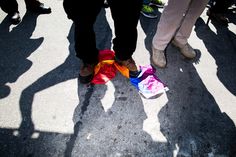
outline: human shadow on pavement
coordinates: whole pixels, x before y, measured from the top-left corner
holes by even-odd
[[[77,155],[89,157],[98,156],[156,156],[160,155],[167,156],[172,156],[172,150],[167,142],[162,142],[154,141],[148,133],[143,130],[143,124],[147,117],[143,107],[143,103],[141,97],[135,87],[131,85],[130,81],[119,73],[117,73],[116,77],[111,80],[107,83],[103,85],[96,85],[92,84],[88,86],[80,84],[78,78],[78,91],[79,103],[75,109],[73,117],[74,125],[74,134],[70,135],[70,140],[68,140],[65,152],[65,157],[77,156]],[[110,49],[111,45],[104,47],[104,43],[98,42],[99,49]],[[109,42],[112,36],[108,36],[110,37],[105,39]]]
[[[81,128],[82,122],[83,121],[81,121],[85,111],[87,110],[87,106],[89,105],[90,99],[94,89],[94,85],[93,84],[89,85],[80,85],[79,78],[78,80],[78,93],[85,92],[83,96],[83,100],[81,95],[79,95],[79,100],[80,102],[74,112],[74,114],[78,112],[79,112],[79,118],[76,119],[78,120],[74,120],[74,133],[72,134],[71,135],[69,140],[66,145],[65,155],[66,157],[70,157],[75,144],[78,133]],[[97,48],[101,50],[104,49],[110,49],[111,47],[112,30],[111,29],[107,21],[106,17],[106,13],[105,9],[102,9],[98,16],[96,21],[94,25],[94,31],[96,35],[96,44]],[[69,40],[71,46],[72,45],[74,44],[74,40]],[[76,115],[72,116],[75,117]]]
[[[34,31],[36,25],[38,14],[34,14],[27,12],[26,13],[23,18],[21,23],[16,26],[11,30],[10,29],[11,23],[9,23],[9,21],[8,17],[5,17],[5,18],[0,25],[0,81],[0,99],[7,97],[10,94],[11,90],[7,83],[13,83],[24,73],[32,66],[32,62],[26,58],[32,53],[41,45],[44,39],[45,38],[41,37],[36,39],[31,38],[31,36]]]
[[[203,18],[199,18],[196,24],[195,31],[197,36],[202,40],[205,45],[207,49],[207,50],[215,60],[217,67],[217,75],[219,79],[228,91],[232,93],[232,94],[236,96],[236,75],[235,77],[236,69],[236,40],[236,36],[235,32],[230,31],[228,27],[220,25],[220,24],[212,22],[212,23],[216,29],[216,32],[213,32],[208,26],[204,24]]]
[[[68,134],[64,134],[48,132],[44,132],[37,130],[35,130],[34,125],[32,119],[32,107],[35,94],[43,90],[60,83],[72,79],[77,78],[79,66],[79,62],[75,56],[73,49],[73,44],[69,48],[71,53],[69,55],[66,59],[64,63],[59,66],[41,77],[22,91],[19,103],[22,120],[19,128],[15,130],[7,129],[0,129],[0,134],[1,142],[3,142],[2,146],[3,146],[0,154],[6,157],[13,157],[17,156],[22,157],[40,156],[41,157],[62,156],[64,150],[64,146],[63,142],[70,137]],[[73,34],[73,30],[74,26],[72,25],[68,36],[68,40],[72,40]]]
[[[41,77],[22,91],[19,104],[20,104],[20,108],[22,119],[22,121],[19,129],[20,135],[24,137],[25,138],[30,137],[34,131],[34,125],[32,121],[32,107],[33,101],[35,94],[43,90],[60,83],[71,79],[77,78],[78,75],[79,63],[77,59],[73,53],[74,51],[72,50],[71,52],[66,59],[65,62],[46,74]],[[73,24],[69,33],[68,38],[70,40],[73,30]],[[73,49],[72,47],[69,47],[69,49]]]
[[[20,111],[22,119],[22,121],[18,130],[18,135],[20,139],[21,146],[19,151],[18,154],[19,156],[23,156],[27,153],[29,148],[32,149],[36,149],[31,147],[30,146],[33,133],[39,133],[39,137],[40,135],[40,131],[36,130],[35,131],[34,125],[32,119],[32,107],[35,94],[43,90],[60,83],[68,80],[77,78],[79,73],[80,62],[75,55],[73,38],[74,26],[73,24],[68,35],[68,39],[70,43],[69,48],[69,52],[70,52],[64,63],[60,65],[56,68],[41,77],[22,91],[19,104],[20,106]],[[102,40],[108,36],[103,37],[109,33],[111,37],[111,33],[107,26],[105,28],[107,22],[99,18],[105,14],[105,13],[104,9],[99,16],[98,19],[100,19],[100,23],[103,27],[104,28],[99,27],[101,35],[98,40],[101,40],[101,42],[105,42]],[[104,45],[111,45],[110,41],[109,43],[104,43]]]
[[[164,69],[157,68],[157,76],[166,83],[170,90],[166,93],[168,100],[167,104],[163,107],[157,115],[160,123],[161,131],[166,138],[174,154],[178,156],[200,156],[219,155],[234,156],[235,154],[236,129],[234,123],[226,113],[222,113],[214,98],[205,86],[195,68],[194,64],[201,64],[201,51],[197,49],[197,58],[193,61],[185,59],[181,55],[177,49],[170,44],[167,48],[167,54],[168,66]],[[141,25],[146,33],[145,44],[148,51],[151,52],[152,39],[155,33],[157,23],[145,22],[145,19],[141,19]],[[224,65],[229,63],[224,62]]]
[[[77,59],[73,53],[73,51],[71,51],[71,52],[66,59],[63,64],[60,65],[46,74],[39,78],[34,82],[23,90],[21,94],[19,104],[20,108],[20,112],[22,119],[20,126],[18,130],[18,134],[20,143],[19,153],[18,151],[19,156],[24,156],[30,152],[37,152],[38,147],[40,147],[38,144],[42,141],[38,140],[34,141],[34,144],[32,144],[32,137],[34,133],[38,133],[39,139],[41,139],[41,132],[37,130],[35,130],[33,121],[32,120],[32,108],[33,102],[35,95],[39,92],[55,85],[71,79],[77,78],[78,75],[79,63]],[[45,144],[43,147],[49,151],[46,153],[51,153],[53,152],[49,152],[51,146],[46,144],[51,142],[50,141],[52,137],[53,139],[53,136],[49,136],[48,139],[43,139],[44,141],[45,142],[40,144]],[[74,27],[72,25],[68,38],[69,40],[73,31],[72,31]],[[72,46],[68,48],[72,49]]]
[[[10,93],[10,88],[6,83],[13,83],[32,66],[32,62],[27,59],[42,43],[45,39],[43,37],[37,38],[31,38],[36,26],[38,14],[34,14],[27,11],[21,22],[10,31],[10,25],[8,17],[3,20],[0,25],[0,91],[0,98],[6,98]],[[41,136],[37,137],[31,138],[27,140],[20,135],[28,134],[27,133],[33,129],[29,126],[29,128],[25,128],[21,133],[18,129],[4,128],[0,128],[0,156],[5,157],[23,157],[42,156],[47,157],[52,156],[52,152],[53,151],[48,151],[48,147],[52,150],[57,150],[53,155],[57,156],[58,152],[60,155],[61,143],[62,139],[66,138],[69,135],[55,133],[36,131]],[[39,88],[40,85],[36,83],[38,85],[33,88],[32,86],[27,89],[26,90],[21,97],[21,109],[24,109],[24,105],[29,105],[25,111],[22,111],[25,119],[30,121],[28,115],[27,111],[31,112],[30,106],[31,100],[30,96],[33,96],[34,94],[29,92],[35,92],[36,88]],[[28,102],[27,98],[30,98]],[[27,92],[29,95],[26,96]]]
[[[67,150],[64,155],[67,157],[76,156],[77,154],[88,157],[99,156],[138,156],[142,157],[149,156],[173,156],[172,151],[168,143],[155,141],[152,139],[150,135],[143,130],[143,122],[148,118],[143,107],[143,103],[141,97],[135,87],[131,85],[128,79],[118,73],[117,76],[106,84],[102,85],[92,85],[86,90],[84,90],[85,87],[78,83],[78,94],[80,102],[74,112],[73,120],[75,124],[74,132],[67,144]]]
[[[222,113],[214,98],[205,86],[197,72],[193,63],[182,59],[178,51],[172,46],[168,48],[169,56],[169,66],[165,69],[159,69],[160,76],[166,81],[170,90],[167,92],[168,102],[160,111],[158,115],[162,132],[169,142],[173,149],[177,151],[177,155],[182,156],[207,156],[211,154],[216,156],[219,155],[233,156],[235,148],[234,149],[236,138],[236,129],[234,123],[226,113]]]

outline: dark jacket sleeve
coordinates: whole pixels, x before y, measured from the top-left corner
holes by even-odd
[[[78,1],[76,5],[76,0],[64,0],[63,2],[63,6],[68,18],[74,20],[76,19],[76,9],[79,9],[77,8],[76,8],[78,4]]]

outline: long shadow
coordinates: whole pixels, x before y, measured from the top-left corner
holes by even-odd
[[[163,77],[163,80],[167,80],[170,91],[167,92],[168,102],[161,110],[158,115],[160,122],[162,132],[170,143],[178,152],[178,156],[207,156],[210,154],[231,156],[235,155],[236,128],[233,122],[227,114],[221,112],[218,105],[203,83],[192,63],[181,60],[179,54],[177,53],[170,57],[169,58],[169,67],[162,73]],[[176,51],[173,47],[169,47],[172,51]]]
[[[62,82],[72,79],[77,78],[78,74],[79,64],[79,62],[75,56],[72,46],[70,45],[69,49],[71,49],[70,53],[66,59],[64,63],[59,66],[41,77],[29,86],[22,91],[20,99],[20,108],[22,119],[22,121],[19,129],[20,135],[24,138],[22,139],[26,140],[31,137],[31,136],[34,131],[34,125],[32,121],[32,105],[34,97],[36,93],[50,87]],[[71,40],[71,36],[73,32],[73,24],[72,26],[68,36],[68,40]]]
[[[10,29],[10,24],[6,16],[0,25],[0,98],[6,98],[10,93],[11,88],[5,84],[9,83],[13,83],[32,66],[32,62],[26,58],[32,53],[42,44],[44,38],[42,37],[35,39],[31,38],[33,32],[37,23],[38,14],[34,14],[26,12],[22,20],[22,22],[11,30]],[[60,157],[61,141],[68,137],[70,135],[56,133],[44,132],[36,131],[41,136],[37,137],[28,139],[25,137],[20,136],[27,134],[33,129],[30,127],[23,130],[0,128],[0,156],[7,157],[14,157],[16,156],[23,157],[42,156],[47,157],[55,155]],[[30,114],[26,112],[31,110],[29,106],[33,98],[29,97],[34,95],[29,92],[35,92],[40,85],[41,84],[37,83],[34,89],[32,86],[24,91],[21,97],[21,109],[23,116],[25,122]],[[24,112],[24,105],[29,105],[27,109]],[[52,151],[48,151],[49,148],[54,151],[52,155]],[[29,98],[29,101],[26,99]]]
[[[21,151],[19,152],[19,156],[23,156],[28,153],[27,152],[27,148],[30,144],[31,138],[34,132],[40,132],[34,129],[34,125],[32,121],[32,106],[34,97],[36,93],[50,87],[62,82],[72,79],[77,78],[78,76],[78,70],[80,65],[80,61],[75,57],[74,44],[73,39],[74,25],[72,25],[68,35],[68,39],[70,43],[69,47],[69,51],[70,51],[69,55],[66,59],[65,62],[53,70],[41,77],[29,86],[22,91],[20,99],[20,108],[22,119],[22,121],[19,128],[19,136],[21,140]],[[104,33],[99,35],[97,39],[98,40],[105,43],[103,45],[107,46],[112,45],[110,41],[106,43],[107,42],[103,40],[107,38],[108,38],[107,34],[110,30],[109,31],[108,27],[103,27],[103,32],[101,32],[101,28],[99,28],[100,33]],[[99,19],[101,18],[102,14],[105,14],[105,10],[103,10],[98,18]],[[106,22],[108,21],[101,20],[99,21]],[[100,23],[100,24],[104,26],[104,24]]]
[[[91,85],[88,87],[80,84],[78,79],[78,91],[79,103],[76,108],[73,115],[74,127],[74,134],[71,135],[66,147],[65,154],[66,157],[77,156],[78,154],[81,156],[135,156],[156,156],[160,155],[167,156],[172,156],[172,150],[167,142],[155,142],[143,129],[143,122],[147,117],[143,108],[143,103],[140,96],[135,88],[130,83],[128,80],[118,73],[117,76],[108,83],[104,85]],[[100,34],[103,40],[100,40],[99,49],[110,49],[111,47],[110,43],[112,35],[106,35],[104,36],[99,27],[103,28],[105,26],[98,25],[95,24],[95,32]],[[101,16],[100,16],[97,21],[101,21]],[[96,28],[101,31],[96,32]],[[108,110],[107,110],[105,106],[109,106]],[[113,87],[114,91],[110,89]],[[106,43],[108,43],[108,48]],[[110,27],[109,29],[111,34]]]
[[[3,98],[7,97],[10,93],[11,90],[7,83],[12,83],[14,82],[33,65],[31,61],[26,58],[37,49],[42,43],[44,39],[45,38],[41,37],[36,39],[31,39],[31,36],[35,28],[37,20],[38,14],[34,14],[26,12],[26,13],[23,18],[21,23],[15,27],[10,32],[10,24],[7,16],[5,18],[0,25],[0,99]]]
[[[199,18],[196,24],[195,30],[196,34],[204,43],[208,51],[215,60],[217,67],[217,75],[219,79],[223,84],[232,94],[236,96],[236,75],[235,77],[236,69],[236,40],[236,36],[235,32],[230,31],[228,27],[222,26],[221,25],[217,23],[213,23],[216,29],[216,33],[213,32],[208,26],[204,24],[204,21],[200,18]]]
[[[157,115],[161,126],[161,131],[170,145],[171,150],[173,150],[177,156],[192,156],[196,157],[214,155],[224,155],[232,157],[236,155],[235,149],[236,133],[236,129],[234,123],[227,114],[221,112],[218,105],[203,83],[194,66],[192,61],[184,59],[176,49],[170,45],[167,48],[168,54],[167,58],[168,62],[167,68],[163,69],[157,68],[157,74],[161,80],[165,81],[170,90],[167,92],[168,102],[160,111]],[[144,21],[146,19],[141,19],[141,24],[147,36],[145,40],[145,43],[147,50],[151,50],[152,39],[155,33],[153,30],[156,24],[148,23]],[[222,59],[222,66],[228,66],[230,60],[232,67],[233,62],[233,51],[230,49],[228,60],[224,61]],[[232,78],[231,87],[235,88],[235,84],[233,84],[234,73],[233,66],[225,75],[229,74]],[[201,51],[197,50],[197,58],[193,62],[200,63]],[[210,38],[208,37],[205,41],[209,43],[209,39],[213,39],[216,37]],[[204,30],[201,35],[207,32]],[[225,55],[223,52],[221,56]],[[231,91],[235,91],[233,88]]]
[[[56,136],[49,136],[48,139],[43,139],[44,141],[41,146],[36,144],[40,143],[40,139],[35,141],[36,145],[32,144],[32,137],[33,133],[38,133],[40,138],[42,136],[40,131],[36,130],[35,131],[34,125],[32,119],[32,108],[34,97],[36,93],[55,85],[62,82],[72,79],[77,78],[78,74],[79,64],[79,62],[73,53],[73,50],[66,59],[64,63],[59,66],[41,77],[29,86],[23,90],[21,94],[19,103],[20,107],[20,111],[22,119],[19,129],[18,128],[19,143],[20,147],[16,150],[21,150],[18,152],[18,156],[24,156],[32,152],[31,154],[38,151],[36,150],[41,147],[44,148],[51,150],[50,149],[49,145],[45,145],[51,141]],[[69,41],[71,39],[71,35],[73,31],[73,26],[72,26],[68,37]],[[72,49],[74,48],[70,47],[68,48],[74,50]],[[57,153],[59,152],[54,152]]]
[[[38,79],[38,80],[33,83],[29,86],[23,90],[20,99],[20,108],[22,117],[22,121],[19,129],[20,133],[24,138],[24,139],[31,136],[34,131],[34,125],[31,118],[32,114],[32,105],[34,97],[34,95],[38,92],[55,85],[62,82],[72,79],[76,78],[78,77],[80,62],[75,56],[74,45],[73,34],[74,36],[74,25],[72,25],[68,35],[68,39],[70,43],[69,48],[69,55],[66,59],[64,63],[59,66]],[[104,46],[108,46],[112,44],[103,40],[107,38],[107,33],[111,34],[108,32],[110,31],[107,27],[103,27],[103,32],[99,27],[99,30],[101,34],[97,37],[98,43],[100,42],[104,42]],[[107,25],[102,23],[107,22],[107,21],[102,20],[98,20],[102,22],[101,23],[95,25],[101,25],[105,26]],[[105,10],[102,10],[98,18],[99,19],[101,18],[104,13],[105,15]]]
[[[66,145],[65,156],[66,157],[71,157],[73,149],[75,145],[77,137],[79,132],[82,128],[81,128],[83,123],[82,119],[84,114],[87,110],[88,105],[89,107],[90,100],[94,90],[94,85],[91,85],[87,88],[86,89],[82,85],[80,88],[79,78],[78,81],[78,93],[81,93],[81,89],[82,90],[87,92],[83,95],[78,97],[80,102],[76,108],[74,112],[74,114],[73,119],[74,123],[74,133],[70,135],[70,138]],[[78,115],[76,115],[75,114],[76,113],[78,113]],[[76,118],[74,118],[76,116],[78,117]],[[83,97],[84,99],[81,98]]]
[[[161,110],[158,115],[161,126],[161,131],[170,143],[170,144],[177,152],[177,156],[192,156],[196,157],[213,155],[218,156],[216,155],[234,156],[235,154],[236,129],[234,123],[226,113],[222,113],[214,98],[204,85],[193,64],[194,62],[183,59],[178,50],[171,46],[169,46],[167,51],[170,52],[168,58],[169,60],[167,69],[159,69],[160,77],[167,82],[170,91],[167,92],[168,102]],[[196,60],[201,64],[200,60]],[[228,63],[225,62],[224,65]]]
[[[89,157],[96,156],[138,156],[142,157],[149,156],[173,156],[171,146],[165,142],[157,142],[152,139],[150,135],[143,130],[143,122],[147,117],[143,107],[143,103],[141,98],[136,89],[132,86],[128,80],[118,73],[116,77],[110,81],[107,85],[92,85],[86,90],[82,90],[87,87],[79,85],[78,94],[80,102],[76,108],[73,117],[75,124],[74,132],[67,144],[67,150],[64,155],[68,157],[80,155]],[[107,105],[111,107],[105,109]],[[113,87],[114,91],[110,89]]]
[[[94,85],[91,85],[87,87],[85,86],[81,86],[78,78],[78,93],[82,93],[80,92],[85,91],[84,95],[82,96],[79,94],[79,96],[80,104],[78,104],[74,112],[74,115],[73,117],[77,117],[79,118],[73,118],[74,120],[74,135],[73,133],[70,137],[70,139],[67,143],[67,146],[65,151],[65,155],[66,157],[70,157],[75,144],[78,133],[82,126],[82,120],[84,113],[87,109],[88,106],[90,102],[90,99],[93,93],[94,87]],[[107,49],[111,49],[111,45],[112,31],[107,21],[106,17],[106,13],[105,9],[102,9],[98,16],[96,21],[94,25],[94,31],[96,35],[96,40],[97,48],[100,50]],[[74,42],[70,40],[70,45],[74,44],[72,43]],[[76,112],[78,115],[75,114]]]
[[[37,92],[41,91],[59,83],[72,79],[77,78],[78,74],[79,65],[80,63],[76,57],[74,52],[73,41],[69,47],[70,53],[68,57],[66,58],[65,62],[53,70],[41,77],[29,86],[22,91],[19,102],[22,121],[20,125],[19,129],[15,130],[7,129],[0,129],[0,136],[2,144],[0,156],[13,157],[17,156],[22,157],[40,156],[44,157],[57,156],[62,156],[64,152],[63,141],[66,141],[69,137],[69,135],[56,133],[44,132],[34,129],[34,125],[32,121],[32,106],[34,97]],[[74,26],[72,25],[71,29],[68,35],[68,40],[72,41],[73,36]],[[32,137],[33,133],[37,133],[35,134],[39,136],[36,138]]]
[[[147,117],[143,109],[143,103],[135,88],[131,86],[129,81],[120,75],[110,82],[114,87],[114,100],[109,110],[104,113],[103,103],[101,99],[108,94],[112,96],[109,90],[110,86],[105,85],[87,86],[81,85],[78,79],[78,96],[80,102],[74,112],[73,119],[75,124],[74,129],[74,133],[70,136],[63,134],[54,134],[42,132],[35,130],[32,121],[32,105],[34,97],[36,93],[66,80],[77,78],[79,66],[79,62],[74,54],[72,37],[73,29],[72,25],[68,38],[70,44],[69,48],[70,54],[64,63],[55,69],[46,74],[25,89],[22,93],[20,99],[20,107],[22,118],[22,122],[19,131],[19,138],[15,139],[13,135],[15,131],[1,129],[0,131],[5,132],[0,137],[6,140],[3,135],[9,136],[12,141],[8,141],[12,147],[8,147],[4,142],[0,145],[10,153],[5,156],[71,156],[173,156],[173,150],[178,150],[178,155],[197,156],[209,156],[209,153],[221,154],[234,153],[233,151],[236,139],[235,132],[235,127],[231,119],[225,113],[221,113],[217,104],[202,82],[191,61],[181,60],[179,53],[172,53],[169,57],[170,61],[167,69],[158,71],[162,80],[166,80],[170,90],[167,94],[169,101],[161,110],[158,115],[160,121],[162,132],[169,142],[154,142],[149,135],[143,131],[143,122]],[[101,49],[110,48],[110,35],[102,34],[96,39],[102,41],[97,48]],[[31,139],[32,132],[38,132],[39,138],[35,140]],[[102,11],[98,19],[103,21],[105,12]],[[109,27],[104,27],[104,32],[109,33]],[[65,148],[63,142],[69,138]],[[171,51],[175,52],[176,50],[170,47]],[[95,30],[100,27],[95,25]]]

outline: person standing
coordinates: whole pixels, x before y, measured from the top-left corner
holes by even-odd
[[[63,5],[68,18],[73,20],[75,26],[75,30],[74,35],[76,56],[82,60],[83,64],[80,70],[79,75],[80,82],[85,84],[90,83],[93,78],[95,65],[98,63],[98,55],[99,51],[96,46],[95,32],[93,28],[96,18],[104,4],[104,0],[97,0],[92,2],[88,1],[82,1],[78,2],[75,0],[64,0]],[[115,33],[115,37],[113,40],[113,49],[115,52],[115,60],[120,64],[127,67],[129,70],[129,77],[135,77],[139,72],[138,68],[132,58],[132,56],[136,48],[137,38],[137,26],[140,14],[140,10],[142,6],[142,0],[129,0],[125,2],[118,0],[107,0],[114,21]],[[88,5],[91,11],[87,11],[87,7]]]
[[[0,6],[3,11],[7,13],[10,19],[12,24],[16,24],[20,23],[21,19],[18,9],[18,5],[17,0],[0,0]],[[27,11],[29,11],[41,14],[47,14],[51,13],[51,8],[46,6],[38,0],[25,0],[26,7]]]
[[[196,53],[192,47],[188,43],[188,39],[190,36],[193,27],[197,19],[201,14],[205,8],[209,0],[168,0],[167,4],[164,9],[161,15],[160,20],[158,24],[157,29],[152,41],[152,60],[153,64],[159,67],[164,68],[167,63],[165,55],[165,50],[170,42],[180,50],[181,54],[187,58],[192,59],[196,57]]]

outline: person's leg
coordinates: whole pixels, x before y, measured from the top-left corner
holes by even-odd
[[[128,1],[124,4],[122,1],[118,0],[112,0],[110,1],[109,2],[110,6],[113,20],[114,20],[115,33],[115,37],[113,40],[114,47],[113,48],[116,54],[116,57],[120,59],[121,60],[125,60],[130,59],[136,48],[137,38],[137,26],[140,14],[140,10],[142,5],[142,0],[130,0]]]
[[[192,30],[193,27],[197,19],[201,14],[204,10],[208,2],[208,0],[191,0],[189,7],[183,20],[181,25],[174,38],[174,40],[178,42],[178,43],[182,45],[186,45],[187,43],[187,41],[191,34]]]
[[[96,41],[94,29],[93,27],[96,20],[96,18],[100,11],[102,6],[103,6],[103,0],[97,0],[92,3],[88,1],[81,1],[79,5],[78,9],[74,18],[75,29],[74,33],[75,45],[76,56],[82,60],[83,61],[83,65],[80,71],[80,75],[79,75],[81,84],[82,83],[88,83],[92,80],[94,71],[94,66],[97,64],[98,60],[98,50],[96,47]],[[88,12],[86,7],[89,6],[90,11]]]
[[[110,0],[109,2],[113,20],[114,20],[115,33],[115,37],[113,40],[113,44],[114,44],[113,48],[115,52],[117,62],[118,61],[120,61],[120,63],[128,68],[130,72],[130,76],[134,74],[135,75],[138,70],[136,65],[132,58],[133,53],[136,49],[137,39],[137,26],[140,14],[140,12],[142,5],[142,0],[131,0],[127,1],[124,5],[123,1],[117,0]]]
[[[183,16],[187,9],[191,0],[183,0],[179,1],[175,0],[169,0],[164,9],[160,18],[160,20],[157,26],[157,29],[152,41],[152,63],[157,66],[161,68],[165,67],[167,63],[165,55],[165,49],[176,33],[177,29],[179,28],[182,21],[183,20]]]
[[[172,42],[173,45],[179,48],[179,49],[183,56],[184,56],[189,59],[191,59],[195,58],[196,54],[196,53],[192,47],[188,44],[188,38],[189,38],[192,31],[192,29],[197,19],[201,14],[205,8],[208,2],[208,0],[191,0],[188,9],[185,14],[185,16]]]
[[[93,64],[91,63],[96,63],[98,60],[98,50],[96,47],[96,41],[94,29],[93,27],[96,20],[96,18],[100,11],[102,6],[102,3],[94,2],[91,4],[91,2],[84,1],[80,3],[80,7],[78,8],[77,15],[76,19],[74,19],[75,29],[74,35],[75,43],[75,48],[77,57],[81,59],[84,63]],[[87,12],[87,8],[84,6],[89,6],[90,10],[91,11]]]
[[[175,0],[169,0],[162,13],[159,23],[158,23],[156,32],[153,38],[152,44],[155,49],[161,50],[165,50],[169,42],[171,41],[180,25],[183,18],[183,16],[188,7],[190,0],[183,0],[179,1]]]

